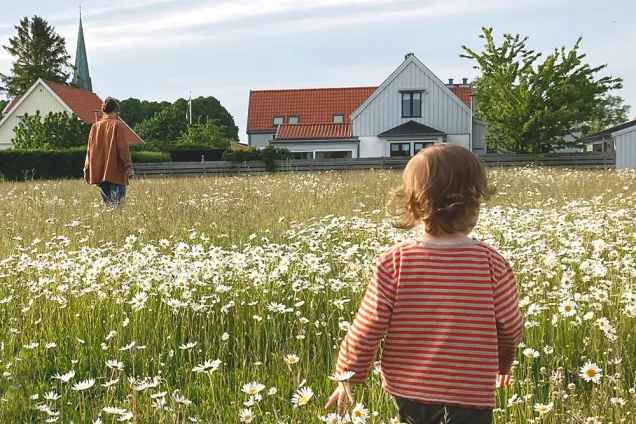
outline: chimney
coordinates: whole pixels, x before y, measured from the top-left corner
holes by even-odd
[[[449,78],[449,82],[448,84],[449,86],[453,86],[454,83],[454,79],[453,78]]]
[[[463,81],[463,85],[467,86],[468,84],[468,78],[463,78],[462,81]]]
[[[408,60],[408,58],[414,55],[412,52],[410,52],[405,55],[405,60]]]

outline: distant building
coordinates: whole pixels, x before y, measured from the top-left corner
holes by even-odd
[[[451,79],[448,83],[444,83],[410,52],[400,66],[380,87],[250,91],[247,131],[249,145],[260,148],[270,144],[277,147],[285,147],[294,153],[294,157],[305,159],[412,156],[425,147],[444,142],[453,142],[479,153],[487,153],[484,141],[487,125],[473,117],[473,90],[467,79],[458,84]]]
[[[585,145],[585,151],[590,152],[616,152],[616,165],[617,169],[636,169],[636,118],[634,120],[587,136],[580,139],[580,142]]]
[[[0,149],[5,149],[13,146],[14,130],[16,126],[21,125],[25,115],[34,116],[38,111],[43,119],[50,113],[56,113],[63,112],[77,115],[83,122],[93,123],[102,118],[101,106],[103,101],[92,91],[92,84],[89,72],[81,18],[80,23],[75,72],[72,86],[50,82],[39,79],[24,95],[14,98],[2,112],[2,116],[0,120]],[[130,144],[143,142],[139,136],[126,124],[126,138]]]

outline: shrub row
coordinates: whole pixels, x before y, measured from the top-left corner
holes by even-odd
[[[14,181],[36,179],[82,178],[82,171],[86,155],[86,148],[75,148],[62,151],[32,151],[10,150],[0,151],[0,178]],[[133,163],[147,163],[170,162],[170,155],[166,153],[153,152],[131,152]]]

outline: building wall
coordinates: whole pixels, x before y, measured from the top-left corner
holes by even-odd
[[[371,158],[384,157],[385,155],[384,141],[377,137],[360,137],[360,158]]]
[[[286,148],[292,152],[310,152],[314,153],[322,151],[351,151],[353,159],[358,157],[358,142],[344,142],[322,143],[301,143],[292,141],[287,143],[278,142],[274,144],[275,147],[282,148]]]
[[[472,144],[472,151],[478,154],[487,154],[487,146],[485,142],[485,137],[487,130],[487,126],[477,121],[473,121]]]
[[[251,147],[262,148],[267,146],[275,133],[258,133],[256,134],[248,134],[248,145]]]
[[[411,120],[418,122],[449,134],[470,134],[472,130],[472,113],[441,81],[428,75],[414,63],[410,63],[389,85],[385,90],[378,95],[353,121],[353,135],[361,137],[372,137]],[[402,118],[401,95],[400,90],[424,90],[422,102],[422,118]]]
[[[463,147],[470,150],[471,149],[470,142],[470,134],[449,134],[447,137],[447,141],[448,143],[452,143]]]
[[[616,144],[616,169],[636,169],[636,127],[634,130],[620,135],[615,138]]]
[[[50,113],[67,112],[63,105],[44,87],[40,83],[18,107],[14,109],[7,119],[0,127],[0,149],[6,149],[13,146],[12,140],[14,137],[14,129],[21,121],[17,118],[26,114],[33,116],[38,110],[43,118]]]

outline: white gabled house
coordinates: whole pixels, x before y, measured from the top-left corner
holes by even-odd
[[[472,88],[465,78],[461,84],[454,84],[452,79],[446,85],[412,54],[408,54],[402,64],[378,87],[290,90],[251,91],[248,118],[248,145],[262,148],[268,144],[286,148],[295,153],[295,158],[342,158],[411,156],[428,146],[444,142],[449,142],[460,145],[479,153],[487,153],[483,140],[486,128],[484,123],[473,118],[472,106],[473,102]]]

